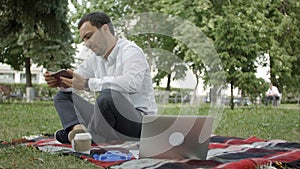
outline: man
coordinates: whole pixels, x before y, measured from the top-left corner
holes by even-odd
[[[268,105],[268,103],[272,100],[273,103],[271,103],[275,106],[277,106],[277,100],[281,99],[280,98],[280,94],[277,87],[275,85],[274,87],[272,83],[270,83],[269,87],[266,93],[266,105]]]
[[[135,44],[125,39],[118,39],[114,34],[114,29],[110,19],[106,14],[99,12],[95,12],[85,15],[78,24],[79,33],[86,46],[92,50],[94,54],[85,59],[77,68],[75,71],[67,70],[74,78],[67,78],[61,77],[62,82],[67,85],[70,89],[62,89],[54,96],[54,105],[60,117],[63,126],[63,130],[58,130],[55,134],[56,139],[62,143],[70,143],[76,133],[85,132],[90,132],[93,136],[93,142],[99,142],[117,140],[137,140],[140,136],[142,119],[143,115],[152,114],[156,114],[157,110],[149,67],[145,56],[142,50]],[[73,92],[69,92],[71,87],[78,90],[100,91],[100,95],[97,98],[94,106],[80,97]],[[51,71],[44,74],[47,84],[51,87],[57,87],[57,80],[51,76]]]

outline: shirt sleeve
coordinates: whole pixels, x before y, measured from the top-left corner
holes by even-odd
[[[94,57],[91,56],[87,58],[88,59],[83,60],[81,64],[78,65],[76,70],[73,72],[77,73],[82,76],[86,78],[89,78],[94,77],[93,64],[90,64],[96,61],[94,61]]]
[[[97,78],[90,78],[89,81],[89,88],[92,90],[96,91],[100,91],[104,89],[112,89],[125,93],[136,93],[141,91],[143,84],[145,73],[149,68],[145,57],[143,52],[142,51],[138,49],[133,47],[128,47],[131,49],[126,49],[122,52],[120,56],[117,56],[122,58],[121,60],[119,57],[117,63],[115,63],[117,67],[116,70],[121,72],[119,72],[119,74],[111,76],[105,76],[101,79]]]
[[[280,95],[279,91],[277,87],[273,86],[274,93],[275,95],[280,96]]]
[[[267,92],[266,90],[266,95],[272,94],[270,92],[270,88],[268,88]]]

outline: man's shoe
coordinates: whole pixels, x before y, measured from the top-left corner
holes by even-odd
[[[73,127],[73,130],[70,131],[67,136],[70,143],[73,139],[74,139],[75,135],[81,133],[88,133],[88,131],[84,125],[82,124],[78,124]]]
[[[68,133],[63,129],[59,129],[61,130],[57,130],[54,135],[54,138],[58,141],[63,144],[71,144],[68,138]]]

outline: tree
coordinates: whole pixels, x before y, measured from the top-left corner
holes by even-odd
[[[231,97],[231,108],[235,107],[234,106],[233,101],[233,89],[237,87],[242,89],[244,93],[249,92],[247,86],[253,85],[256,81],[255,74],[256,70],[255,61],[257,57],[258,51],[260,51],[260,47],[257,43],[256,36],[256,25],[252,19],[258,14],[254,12],[256,6],[249,2],[241,1],[218,1],[218,3],[222,3],[221,8],[215,3],[216,9],[215,7],[216,13],[220,14],[216,21],[215,27],[214,28],[213,37],[216,48],[221,58],[223,67],[226,73],[226,77],[227,81],[230,85]]]
[[[270,57],[269,61],[270,71],[270,81],[279,88],[280,92],[283,92],[285,86],[288,93],[300,93],[299,90],[300,81],[299,74],[300,40],[300,20],[299,13],[300,3],[295,0],[285,0],[281,1],[277,0],[271,0],[271,2],[265,2],[261,4],[264,9],[267,9],[263,12],[264,14],[262,20],[264,24],[262,26],[261,39],[261,45],[263,48],[263,52],[268,53]]]
[[[214,29],[214,25],[216,21],[214,8],[213,7],[214,4],[207,0],[197,1],[182,0],[178,1],[171,0],[169,1],[163,1],[164,6],[168,6],[170,8],[164,8],[163,12],[172,14],[175,16],[181,17],[186,24],[180,27],[179,31],[183,32],[180,39],[186,39],[184,44],[180,43],[181,48],[180,49],[184,56],[184,61],[187,63],[194,74],[196,79],[196,84],[194,92],[194,97],[198,86],[200,77],[204,80],[204,84],[206,88],[211,88],[210,98],[212,102],[215,102],[217,98],[216,95],[221,95],[220,91],[224,86],[224,73],[221,66],[220,60],[217,54],[213,45],[212,34]],[[189,25],[193,23],[193,26]]]
[[[288,91],[299,91],[299,81],[297,77],[299,69],[299,39],[299,15],[300,3],[294,0],[289,1],[267,0],[255,2],[241,1],[225,1],[215,0],[187,1],[182,0],[178,1],[163,1],[168,8],[164,10],[189,20],[201,28],[208,37],[214,40],[216,48],[221,56],[223,65],[227,75],[227,82],[234,83],[233,87],[237,87],[242,91],[242,95],[252,95],[253,98],[264,92],[265,82],[261,79],[257,79],[255,75],[257,64],[257,58],[263,58],[265,53],[270,54],[270,63],[263,62],[259,62],[260,66],[270,65],[271,69],[271,81],[279,85],[281,90],[284,86]],[[197,73],[204,72],[203,67],[199,67],[204,61],[194,57],[187,52],[185,59],[191,62],[190,66],[202,70]],[[210,79],[204,75],[203,79]]]
[[[75,60],[73,58],[74,50],[71,45],[72,41],[71,33],[68,26],[67,17],[68,5],[67,1],[53,0],[55,1],[35,0],[29,0],[25,1],[21,0],[17,0],[13,1],[9,0],[2,0],[0,8],[1,10],[0,15],[1,19],[0,28],[1,33],[0,38],[0,47],[1,51],[0,56],[0,62],[7,63],[17,70],[21,70],[22,68],[26,68],[26,87],[32,87],[30,65],[34,63],[50,70],[55,70],[61,68],[70,68],[70,64]]]
[[[233,1],[209,0],[201,0],[197,1],[191,0],[137,1],[96,0],[92,1],[72,1],[77,10],[74,14],[73,22],[79,19],[84,13],[96,10],[100,10],[109,14],[113,20],[146,12],[162,13],[171,17],[180,17],[184,21],[188,21],[193,24],[205,34],[207,39],[213,43],[222,62],[222,66],[225,73],[217,73],[221,69],[210,65],[220,65],[219,60],[210,58],[217,53],[206,43],[199,45],[197,40],[187,34],[191,32],[188,25],[179,26],[170,25],[170,30],[174,31],[173,27],[180,27],[182,34],[177,33],[177,38],[170,39],[150,33],[140,34],[129,37],[145,49],[153,49],[157,48],[166,50],[179,57],[188,64],[198,79],[200,77],[204,79],[206,85],[213,88],[217,80],[225,78],[232,88],[238,88],[241,92],[242,96],[250,96],[255,97],[261,95],[264,91],[265,82],[262,79],[254,77],[258,66],[263,66],[270,65],[271,69],[271,81],[278,85],[281,91],[285,87],[288,91],[299,91],[299,78],[294,78],[299,76],[299,41],[300,37],[299,28],[299,11],[300,3],[296,0],[277,0],[249,1],[237,0]],[[155,62],[155,59],[163,59],[158,57],[154,58],[157,53],[153,52],[155,50],[147,50],[147,55],[149,58],[150,64]],[[144,29],[155,30],[155,24],[162,25],[169,23],[165,17],[165,23],[161,18],[157,18],[160,23],[156,22]],[[160,71],[154,80],[158,83],[160,79],[166,76],[171,78],[169,73]],[[190,39],[198,44],[178,42],[178,37],[181,39]],[[201,49],[200,58],[198,53],[190,49],[196,46]],[[264,62],[266,54],[270,54],[270,63]],[[233,94],[231,94],[232,109],[233,107]],[[170,69],[173,67],[166,63]],[[262,58],[263,62],[257,62]],[[212,69],[216,73],[210,73]],[[211,91],[217,91],[216,88]]]

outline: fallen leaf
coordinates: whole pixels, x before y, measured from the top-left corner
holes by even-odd
[[[35,161],[36,160],[37,161],[41,161],[39,162],[45,163],[43,159],[39,158],[33,158],[30,160]]]

